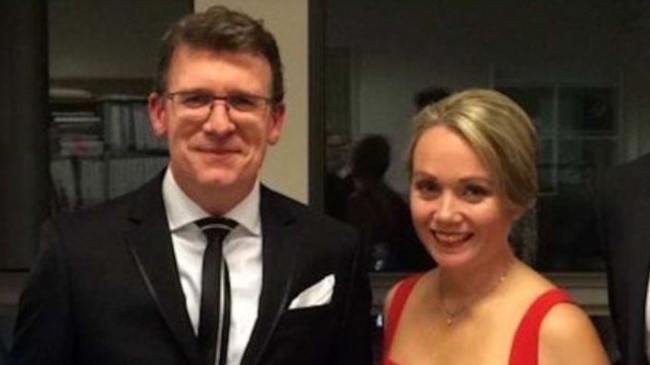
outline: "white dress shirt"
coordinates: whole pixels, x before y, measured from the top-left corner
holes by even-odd
[[[228,266],[231,286],[231,315],[227,365],[239,365],[244,353],[257,318],[262,282],[262,243],[260,209],[260,189],[258,181],[247,197],[224,216],[237,222],[238,226],[223,241],[223,254]],[[203,254],[207,244],[207,239],[200,229],[194,224],[196,220],[210,216],[181,190],[168,167],[163,182],[162,193],[173,244],[173,248],[178,268],[180,282],[185,296],[187,309],[195,334],[197,334],[199,321]]]

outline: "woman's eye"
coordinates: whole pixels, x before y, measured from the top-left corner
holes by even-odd
[[[468,185],[463,188],[462,195],[470,201],[479,201],[490,194],[489,189],[479,185]]]
[[[435,181],[429,180],[420,180],[415,182],[414,186],[417,191],[421,194],[427,196],[431,196],[435,194],[440,190],[439,186]]]

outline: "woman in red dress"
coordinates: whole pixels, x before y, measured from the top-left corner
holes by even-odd
[[[515,257],[508,239],[513,223],[534,205],[538,190],[536,164],[537,134],[527,114],[509,98],[493,90],[472,89],[452,95],[423,109],[415,118],[415,130],[410,151],[410,205],[412,218],[420,240],[439,266],[431,271],[404,280],[391,289],[386,300],[386,323],[384,363],[400,365],[439,364],[523,365],[540,364],[603,365],[609,363],[605,351],[589,318],[566,293]]]

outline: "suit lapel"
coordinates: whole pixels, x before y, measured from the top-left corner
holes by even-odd
[[[173,250],[161,192],[162,174],[157,178],[149,183],[135,201],[131,219],[135,227],[127,234],[126,239],[135,262],[148,290],[159,309],[167,325],[173,334],[186,356],[194,365],[201,362],[196,341],[187,312],[184,295],[181,287]]]
[[[293,237],[289,231],[293,217],[289,210],[275,194],[262,186],[260,213],[262,218],[263,242],[262,254],[263,258],[263,281],[257,320],[242,360],[242,365],[260,364],[261,357],[265,350],[277,324],[287,304],[294,276],[296,253],[296,248],[288,237]]]
[[[645,318],[645,311],[648,286],[648,275],[650,268],[650,245],[647,240],[650,235],[650,226],[647,222],[650,215],[650,192],[646,186],[642,189],[632,189],[638,192],[632,208],[627,208],[632,216],[629,226],[630,244],[623,247],[625,260],[622,266],[629,274],[625,275],[627,283],[623,285],[629,285],[629,291],[628,300],[632,303],[622,310],[630,312],[623,318],[627,318],[628,336],[627,344],[630,348],[629,354],[638,354],[640,359],[646,345],[645,334],[645,321],[638,319]],[[646,361],[639,359],[638,361]]]

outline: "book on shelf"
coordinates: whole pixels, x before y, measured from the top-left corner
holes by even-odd
[[[79,181],[80,189],[80,205],[92,205],[103,201],[106,199],[105,188],[105,166],[102,160],[85,159],[80,161]]]
[[[63,139],[59,141],[59,146],[58,154],[63,157],[67,157],[76,156],[80,157],[87,156],[101,156],[104,152],[104,142],[100,140],[79,138],[79,139],[71,138],[73,139]]]
[[[148,112],[146,105],[136,105],[132,107],[132,111],[134,130],[134,146],[136,150],[147,150],[162,151],[167,150],[167,146],[166,139],[155,135],[152,130]]]
[[[50,162],[50,172],[56,199],[55,203],[58,209],[63,211],[72,209],[77,206],[78,200],[74,167],[72,161],[69,159],[57,159]]]
[[[69,123],[73,124],[82,123],[86,123],[90,124],[95,123],[100,123],[101,121],[100,116],[93,112],[80,111],[68,112],[55,111],[51,113],[52,117],[52,122],[55,124]]]
[[[67,135],[84,135],[82,134],[92,135],[96,136],[98,139],[101,135],[101,125],[98,123],[60,123],[54,125],[50,128],[55,137],[61,138]]]
[[[104,151],[104,143],[101,139],[101,126],[99,122],[76,122],[72,123],[66,122],[52,124],[50,133],[51,139],[52,152],[61,156],[92,156],[101,155]]]
[[[109,175],[108,182],[109,186],[108,191],[108,198],[112,198],[128,192],[140,186],[155,176],[167,165],[168,161],[167,157],[142,157],[136,158],[113,159],[108,161],[109,165],[108,171]]]
[[[112,151],[136,151],[167,150],[165,139],[155,137],[151,129],[148,112],[145,98],[130,99],[110,98],[102,98],[102,116],[104,131],[104,138],[107,150]]]
[[[90,100],[95,96],[89,91],[84,89],[67,87],[49,87],[49,98],[55,101],[71,101],[86,100]]]
[[[101,202],[125,193],[138,187],[160,172],[168,164],[166,140],[155,136],[151,130],[146,98],[121,95],[85,98],[80,94],[72,93],[70,98],[62,98],[53,103],[49,127],[52,152],[51,172],[56,196],[57,209],[74,209]]]

